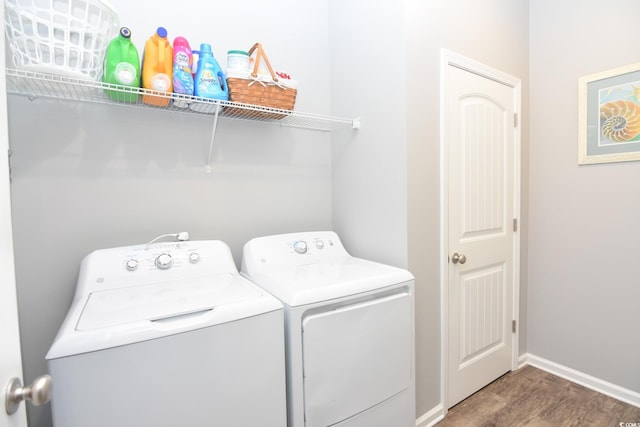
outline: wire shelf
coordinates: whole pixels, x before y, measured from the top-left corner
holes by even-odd
[[[7,93],[25,96],[34,99],[41,97],[48,98],[152,109],[158,109],[180,113],[210,115],[226,119],[256,121],[290,127],[329,132],[344,129],[359,129],[359,120],[292,111],[210,99],[186,95],[160,93],[141,88],[135,88],[51,74],[6,68]],[[146,96],[155,106],[142,101]]]

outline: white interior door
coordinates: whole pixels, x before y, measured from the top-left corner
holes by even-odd
[[[4,406],[7,383],[14,377],[22,379],[22,371],[15,282],[10,197],[9,174],[7,157],[8,153],[8,131],[5,68],[5,46],[3,41],[0,45],[0,348],[0,381],[2,410],[0,410],[0,427],[27,427],[25,405],[21,405],[16,413],[9,415],[5,411]],[[0,8],[0,14],[2,18],[0,22],[4,22],[4,8]]]
[[[448,339],[446,345],[448,354],[447,403],[450,407],[512,369],[515,343],[512,321],[516,319],[514,311],[514,286],[516,282],[516,243],[514,221],[518,215],[517,176],[519,172],[516,144],[517,127],[515,114],[519,97],[518,88],[450,64],[446,66],[445,91],[444,95],[447,163],[448,203],[447,225],[448,267],[448,284],[446,282]]]

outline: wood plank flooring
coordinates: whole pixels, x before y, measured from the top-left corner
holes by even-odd
[[[508,373],[450,409],[444,420],[435,427],[583,427],[587,426],[600,427],[640,427],[640,409],[530,366],[526,366],[516,371]]]

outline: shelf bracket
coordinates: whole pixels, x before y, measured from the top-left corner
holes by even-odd
[[[219,112],[221,107],[219,103],[216,106],[210,142],[206,166],[205,167],[205,173],[211,173],[212,169],[211,163],[212,161],[213,149],[216,131],[217,131],[217,127],[219,116]]]

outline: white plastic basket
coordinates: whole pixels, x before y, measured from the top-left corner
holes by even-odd
[[[118,17],[112,6],[103,0],[5,0],[5,28],[15,67],[32,71],[57,74],[71,77],[94,80],[100,80],[103,70],[104,55],[111,39],[116,36],[119,26]]]

